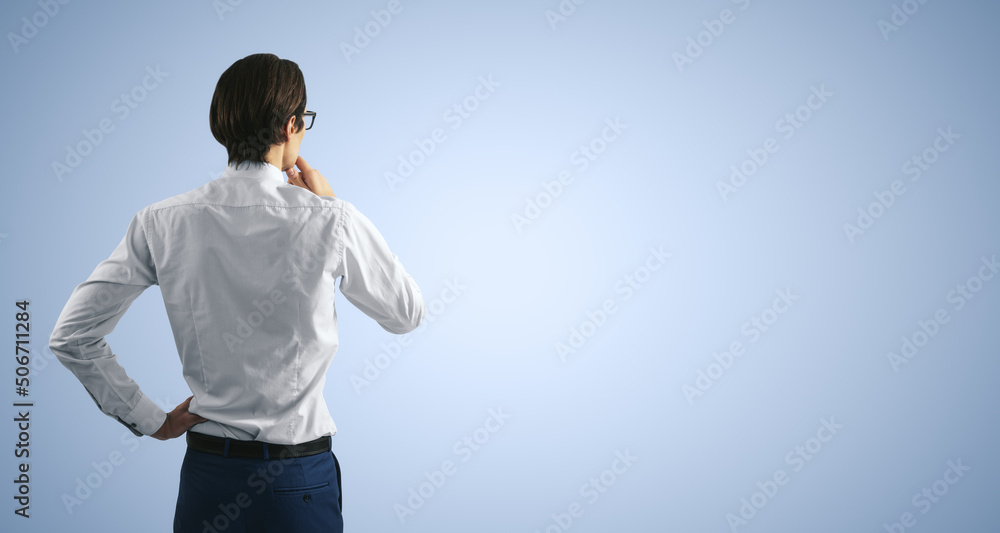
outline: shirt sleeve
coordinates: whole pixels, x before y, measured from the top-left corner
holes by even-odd
[[[148,287],[157,283],[156,273],[149,249],[144,223],[145,208],[133,217],[124,237],[109,257],[98,265],[88,279],[76,287],[58,318],[49,342],[51,351],[81,382],[102,412],[118,420],[138,436],[154,434],[166,420],[166,413],[144,394],[139,387],[126,373],[104,338],[110,334],[134,300]]]
[[[369,219],[349,203],[345,202],[344,221],[342,232],[343,252],[342,256],[343,274],[339,287],[345,298],[387,331],[396,334],[404,334],[416,329],[424,318],[425,310],[424,302],[418,285],[406,271],[396,255],[390,251],[384,239]]]

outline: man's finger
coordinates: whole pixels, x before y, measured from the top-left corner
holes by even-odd
[[[295,166],[301,171],[304,172],[308,170],[312,170],[312,168],[301,155],[297,157]]]
[[[314,188],[317,184],[317,178],[318,172],[312,171],[313,172],[305,173],[301,174],[302,181],[305,185],[305,186],[311,190],[314,190]]]
[[[192,398],[193,400],[193,395],[192,395],[179,405],[175,410],[179,416],[193,416],[197,417],[198,415],[190,413],[189,409]]]
[[[175,408],[175,411],[181,411],[186,412],[188,411],[188,407],[192,399],[193,399],[193,395],[189,397]]]
[[[288,179],[288,184],[304,188],[306,188],[303,178],[302,174],[295,172],[291,172]]]

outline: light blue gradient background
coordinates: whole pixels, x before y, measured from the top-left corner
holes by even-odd
[[[731,531],[725,519],[780,467],[791,479],[740,531],[879,532],[907,511],[917,516],[914,531],[996,532],[998,322],[1000,281],[989,282],[960,312],[945,297],[1000,249],[997,172],[997,23],[1000,7],[991,1],[929,1],[886,42],[875,23],[890,16],[893,1],[753,2],[745,12],[731,2],[588,1],[553,32],[544,14],[559,1],[412,2],[350,63],[339,48],[387,2],[243,2],[221,19],[208,2],[70,2],[21,49],[3,48],[6,187],[0,217],[0,278],[10,340],[15,299],[30,298],[35,362],[50,364],[32,372],[31,520],[15,517],[9,496],[2,507],[2,531],[170,531],[184,442],[143,439],[135,450],[120,441],[126,430],[99,412],[72,374],[53,361],[45,342],[71,291],[115,248],[135,211],[218,177],[227,156],[208,128],[208,107],[218,77],[233,61],[264,51],[300,64],[317,125],[306,134],[300,153],[373,221],[431,301],[456,277],[466,288],[360,396],[350,383],[395,338],[340,298],[341,347],[329,371],[326,398],[340,430],[333,443],[343,466],[346,529],[353,532],[542,531],[575,500],[585,509],[570,531]],[[136,300],[108,341],[147,396],[172,407],[188,395],[157,286]],[[741,324],[771,305],[775,290],[788,287],[801,297],[692,407],[681,390],[740,334]],[[768,137],[777,137],[781,149],[736,193],[723,202],[714,185]],[[894,179],[905,179],[908,191],[852,245],[841,228]],[[894,373],[885,356],[940,307],[952,317],[910,363]],[[13,361],[3,364],[2,494],[14,494]],[[509,218],[564,169],[577,178],[534,223],[518,234]],[[457,462],[459,471],[401,526],[393,508],[447,459]],[[553,348],[609,296],[620,309],[565,363]],[[438,126],[449,138],[394,192],[383,175]],[[681,74],[671,57],[726,7],[737,19]],[[790,141],[776,134],[774,124],[822,83],[834,95]],[[50,166],[108,116],[115,130],[60,183]],[[615,116],[629,127],[586,172],[577,172],[569,157]],[[940,127],[962,136],[916,184],[901,173],[902,163],[931,145]],[[910,500],[959,457],[971,470],[925,515]],[[61,498],[118,449],[126,461],[70,515]],[[111,102],[157,65],[170,74],[124,121],[111,111]],[[797,473],[784,456],[816,433],[822,417],[833,417],[845,428]],[[592,506],[577,490],[627,448],[638,459]],[[512,417],[467,463],[453,452],[453,443],[480,427],[492,407]],[[649,246],[662,246],[673,258],[625,302],[614,284],[644,263]],[[489,74],[503,85],[456,131],[441,119]],[[2,31],[16,33],[39,6],[23,0],[3,3]]]

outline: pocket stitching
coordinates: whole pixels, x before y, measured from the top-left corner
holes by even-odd
[[[330,484],[329,482],[323,482],[321,483],[304,487],[286,488],[279,488],[275,487],[273,490],[274,494],[279,495],[288,495],[301,494],[311,492],[318,492],[329,488]]]

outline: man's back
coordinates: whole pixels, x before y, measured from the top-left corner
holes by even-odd
[[[113,316],[112,326],[147,285],[159,284],[183,367],[184,376],[194,396],[189,410],[209,420],[191,428],[199,433],[239,439],[283,443],[305,442],[337,431],[322,396],[326,371],[338,347],[334,291],[338,276],[344,296],[388,331],[402,334],[415,328],[424,316],[421,292],[369,220],[348,202],[334,197],[318,196],[303,188],[285,183],[280,169],[268,164],[252,167],[229,165],[222,177],[198,188],[148,206],[136,215],[119,247],[77,291],[113,294],[106,313],[91,314],[98,321]],[[73,315],[73,300],[86,301],[86,294],[74,295],[64,312]],[[128,397],[131,385],[119,382],[119,395]],[[80,312],[74,326],[86,317]]]

